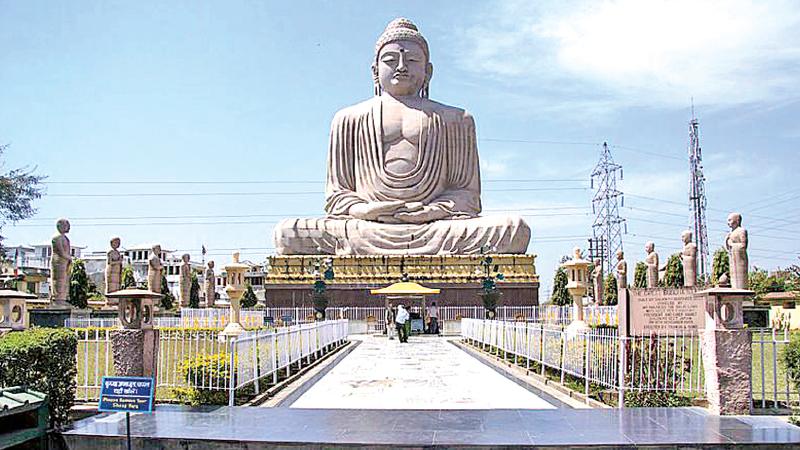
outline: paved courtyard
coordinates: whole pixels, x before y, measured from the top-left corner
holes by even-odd
[[[383,409],[555,409],[553,399],[546,400],[541,396],[521,386],[459,349],[444,338],[411,336],[408,345],[381,337],[363,336],[357,348],[312,386],[292,404],[292,408]]]

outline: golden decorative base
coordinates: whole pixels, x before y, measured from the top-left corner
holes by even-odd
[[[313,264],[327,258],[333,258],[334,279],[326,282],[332,286],[340,284],[352,285],[361,284],[379,285],[397,282],[402,278],[403,273],[407,273],[410,280],[425,283],[471,284],[480,283],[485,274],[485,269],[481,264],[485,255],[438,255],[434,256],[420,255],[392,256],[330,256],[326,255],[300,256],[278,255],[268,257],[268,265],[265,285],[312,284],[315,279]],[[539,279],[535,266],[536,255],[518,254],[492,254],[492,266],[497,265],[504,278],[501,284],[506,285],[518,283],[538,283]]]

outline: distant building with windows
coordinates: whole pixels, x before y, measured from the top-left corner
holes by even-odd
[[[4,248],[6,258],[2,265],[2,274],[0,278],[6,280],[17,279],[17,288],[45,299],[49,296],[50,263],[52,255],[51,242],[39,244],[10,246]],[[71,254],[73,258],[81,258],[85,246],[72,245]]]

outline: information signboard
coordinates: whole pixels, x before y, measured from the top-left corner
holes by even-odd
[[[696,288],[633,288],[628,290],[628,302],[629,330],[632,335],[671,335],[694,334],[705,326],[705,296],[695,296]]]
[[[153,379],[141,377],[103,377],[102,382],[99,406],[98,410],[106,412],[129,412],[148,413],[152,412],[153,404]]]

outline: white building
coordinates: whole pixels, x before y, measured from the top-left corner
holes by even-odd
[[[47,297],[49,293],[50,261],[52,256],[51,242],[38,244],[5,247],[7,263],[3,264],[2,275],[7,278],[12,277],[21,277],[21,283],[18,288],[41,297]],[[72,258],[81,258],[85,246],[71,245],[71,254]]]

